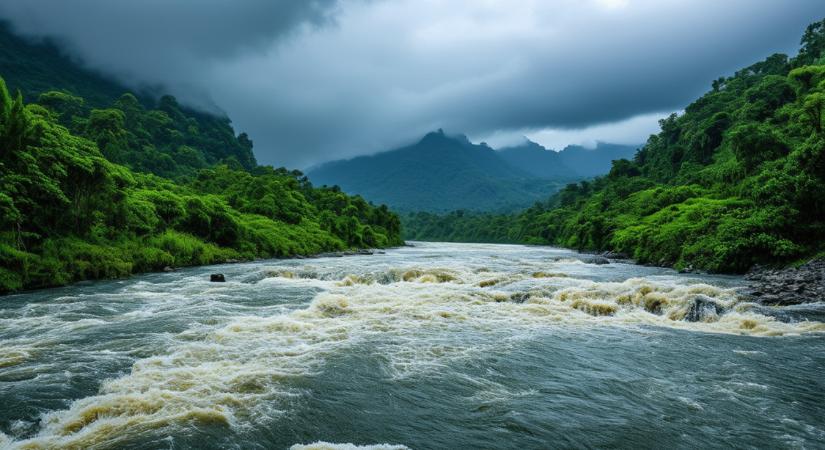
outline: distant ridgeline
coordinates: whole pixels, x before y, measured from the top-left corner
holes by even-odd
[[[308,171],[308,176],[316,185],[337,185],[347,192],[361,195],[370,200],[387,204],[400,211],[446,212],[458,209],[473,211],[512,211],[527,207],[555,192],[566,182],[609,172],[611,159],[632,156],[637,147],[601,144],[594,151],[578,147],[569,147],[562,152],[550,151],[539,145],[528,141],[523,145],[497,151],[484,144],[473,144],[463,135],[450,136],[440,130],[428,134],[415,144],[386,152],[327,163]]]
[[[559,245],[584,250],[611,250],[625,253],[640,262],[696,268],[719,272],[741,272],[756,264],[786,264],[825,252],[825,95],[825,21],[809,25],[801,41],[802,47],[796,58],[776,53],[763,61],[713,82],[712,90],[688,106],[682,116],[673,115],[660,121],[661,129],[631,160],[616,160],[607,176],[567,186],[547,201],[515,216],[482,216],[457,212],[447,216],[416,214],[404,218],[409,239],[538,243]]]
[[[348,196],[336,188],[314,188],[300,172],[256,165],[251,142],[245,134],[236,135],[228,119],[181,108],[172,96],[163,96],[158,102],[126,93],[116,84],[75,65],[50,44],[32,44],[1,29],[0,34],[0,77],[9,74],[10,84],[26,95],[11,95],[0,78],[0,293],[22,289],[60,285],[84,279],[109,278],[174,266],[194,265],[260,257],[277,257],[363,247],[380,247],[401,244],[399,218],[384,206],[376,207],[359,197]]]
[[[606,174],[610,171],[613,160],[632,158],[641,145],[622,145],[599,142],[595,148],[591,149],[576,145],[571,145],[558,152],[549,150],[538,144],[527,140],[524,144],[517,146],[500,149],[498,153],[509,164],[534,176],[547,179],[584,179]]]

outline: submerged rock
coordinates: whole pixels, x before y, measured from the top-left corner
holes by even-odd
[[[594,264],[599,265],[610,264],[610,262],[607,258],[600,256],[587,256],[589,257],[584,257],[580,259],[583,262],[587,264]]]
[[[524,303],[530,298],[530,294],[521,292],[522,293],[513,293],[510,297],[510,301],[516,303],[520,303],[518,304]]]
[[[224,274],[211,274],[210,277],[210,282],[226,282]]]
[[[724,308],[715,301],[715,300],[708,296],[699,294],[693,297],[683,320],[690,322],[698,322],[717,317],[724,312]]]

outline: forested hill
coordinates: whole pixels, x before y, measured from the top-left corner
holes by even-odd
[[[125,92],[111,97],[114,84],[75,65],[50,46],[30,44],[0,32],[1,73],[7,70],[26,93],[10,93],[0,77],[0,293],[22,289],[60,285],[86,279],[119,277],[142,271],[262,257],[278,257],[352,248],[379,247],[401,244],[399,218],[384,206],[376,207],[361,198],[347,195],[336,188],[315,188],[300,172],[256,165],[249,137],[235,134],[228,119],[187,110],[168,95],[155,102]]]
[[[74,133],[94,140],[106,158],[113,162],[126,165],[132,169],[172,178],[182,175],[192,175],[196,170],[220,163],[249,170],[256,166],[250,139],[244,134],[236,136],[228,118],[183,107],[171,96],[127,93],[128,89],[115,81],[83,67],[68,57],[51,41],[34,42],[15,35],[0,21],[0,75],[5,79],[9,92],[22,92],[24,101],[40,103],[58,114],[57,121]]]
[[[653,136],[632,160],[615,161],[608,176],[567,186],[548,201],[507,219],[469,215],[436,216],[423,214],[407,217],[410,238],[466,240],[472,236],[483,236],[486,240],[554,244],[585,250],[611,250],[625,253],[641,262],[696,268],[720,272],[741,272],[756,264],[784,264],[825,252],[825,123],[825,21],[812,24],[804,33],[799,54],[794,59],[780,53],[713,82],[711,90],[684,109],[685,113],[660,120],[661,132]]]
[[[52,90],[62,90],[83,98],[87,105],[93,107],[102,107],[110,104],[128,90],[118,82],[85,68],[71,59],[51,40],[40,40],[36,41],[14,35],[7,23],[0,21],[0,70],[10,91],[14,92],[20,89],[25,101],[35,101],[40,93]]]
[[[337,185],[347,192],[361,195],[370,200],[387,204],[396,209],[410,211],[447,211],[459,208],[482,211],[519,209],[530,205],[563,185],[558,179],[543,179],[511,166],[494,150],[485,144],[472,144],[464,135],[450,136],[440,130],[428,134],[412,145],[374,155],[327,163],[308,171],[309,178],[317,185]],[[561,180],[572,180],[570,176]]]

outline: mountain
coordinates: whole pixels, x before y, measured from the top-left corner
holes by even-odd
[[[485,144],[473,144],[464,136],[450,136],[440,130],[428,134],[415,144],[382,153],[326,163],[308,171],[308,177],[317,185],[337,185],[347,192],[361,195],[368,200],[387,204],[399,210],[416,211],[444,211],[462,209],[483,211],[498,210],[511,210],[529,205],[555,191],[561,184],[554,180],[541,179],[509,164],[494,150]]]
[[[683,115],[672,115],[660,121],[661,131],[651,137],[631,160],[616,160],[606,176],[569,185],[545,202],[532,207],[519,214],[505,217],[466,215],[437,216],[422,214],[407,217],[405,225],[407,235],[421,240],[445,236],[452,240],[476,240],[558,245],[582,250],[620,252],[642,263],[719,272],[742,273],[757,265],[788,265],[825,254],[825,130],[825,19],[808,27],[802,39],[802,48],[795,58],[779,53],[713,82],[710,90],[685,108]],[[579,148],[578,157],[588,154]]]
[[[526,139],[523,144],[516,146],[499,149],[499,155],[512,166],[522,170],[536,177],[554,179],[588,178],[605,174],[609,172],[613,160],[622,159],[632,159],[639,146],[635,145],[623,145],[600,142],[592,149],[574,145],[568,146],[559,152],[547,149],[539,144]]]
[[[577,172],[569,166],[565,164],[558,152],[547,149],[539,144],[526,139],[523,144],[498,150],[499,156],[510,165],[530,174],[535,177],[551,179],[567,179],[573,177]]]

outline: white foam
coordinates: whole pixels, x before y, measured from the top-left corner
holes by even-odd
[[[290,450],[411,450],[407,446],[395,444],[379,444],[357,445],[350,443],[332,443],[321,441],[310,444],[295,444],[290,447]]]

